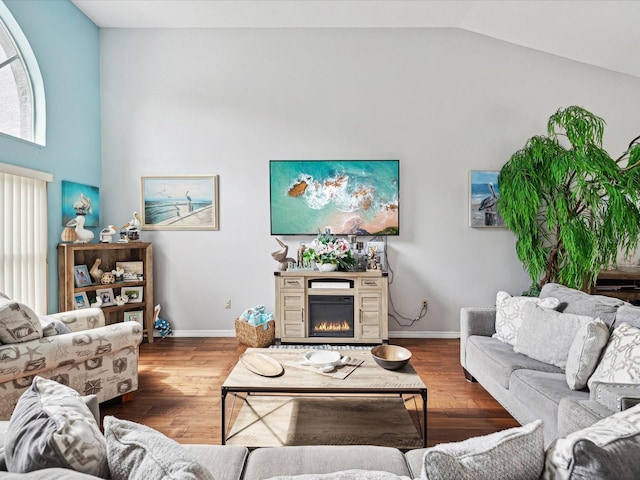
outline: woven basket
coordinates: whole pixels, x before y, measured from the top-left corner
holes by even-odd
[[[264,330],[264,324],[256,326],[251,325],[246,321],[235,319],[235,328],[236,336],[240,343],[253,347],[265,347],[270,345],[273,343],[275,335],[275,320],[269,320],[266,324],[268,328]]]

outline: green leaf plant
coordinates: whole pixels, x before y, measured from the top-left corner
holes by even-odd
[[[513,154],[501,170],[498,179],[500,194],[498,210],[506,225],[517,236],[516,253],[532,280],[531,292],[535,292],[548,282],[558,283],[574,288],[586,290],[594,283],[600,270],[615,266],[619,250],[627,255],[636,250],[640,236],[640,136],[636,137],[618,158],[613,159],[602,147],[605,120],[580,107],[572,106],[558,111],[550,117],[547,126],[547,136],[535,136],[529,139],[524,147]]]

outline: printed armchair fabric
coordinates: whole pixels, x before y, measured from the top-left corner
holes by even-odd
[[[93,308],[50,315],[60,320],[71,329],[71,333],[41,338],[21,343],[0,345],[0,420],[8,420],[19,398],[30,385],[36,375],[59,382],[72,388],[82,395],[95,394],[99,403],[138,389],[138,347],[142,340],[142,326],[137,322],[124,322],[106,326],[102,310]]]

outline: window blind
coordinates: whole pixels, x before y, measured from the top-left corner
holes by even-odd
[[[45,314],[47,310],[47,181],[51,181],[51,175],[11,166],[0,164],[0,236],[2,240],[0,251],[0,290],[12,299],[19,301],[29,306],[38,314]],[[7,171],[19,172],[21,174],[5,173]]]

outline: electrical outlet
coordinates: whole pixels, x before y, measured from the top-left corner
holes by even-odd
[[[231,299],[226,299],[225,301],[224,308],[227,309],[231,309]]]
[[[422,305],[425,308],[427,308],[428,302],[427,304],[427,300],[423,300]]]

